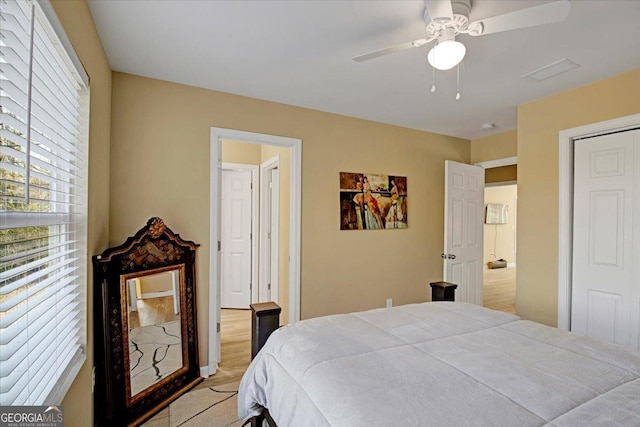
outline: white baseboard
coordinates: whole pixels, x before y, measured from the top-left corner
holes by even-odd
[[[207,378],[212,375],[217,371],[217,366],[212,370],[208,367],[210,366],[200,366],[200,376],[204,378]]]
[[[209,376],[209,370],[208,366],[200,366],[200,376],[204,378],[208,378]]]

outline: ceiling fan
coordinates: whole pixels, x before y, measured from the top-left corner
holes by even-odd
[[[478,36],[557,22],[563,21],[568,15],[570,7],[570,0],[560,0],[541,4],[531,7],[471,22],[469,20],[469,15],[472,7],[471,0],[424,0],[425,6],[424,18],[426,25],[427,37],[414,40],[397,45],[377,50],[353,57],[354,61],[361,62],[408,49],[420,47],[434,40],[438,40],[427,56],[428,61],[435,69],[448,70],[459,64],[465,56],[466,48],[463,44],[455,40],[457,34],[468,34],[472,36]]]

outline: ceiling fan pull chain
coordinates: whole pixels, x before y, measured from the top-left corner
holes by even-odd
[[[436,91],[435,78],[435,67],[432,67],[432,82],[431,93],[433,93]],[[436,39],[436,46],[438,42]]]
[[[436,91],[435,78],[435,68],[432,68],[432,80],[431,93],[434,93]]]
[[[460,66],[458,63],[457,68],[457,91],[455,99],[458,100],[461,98],[460,91]]]

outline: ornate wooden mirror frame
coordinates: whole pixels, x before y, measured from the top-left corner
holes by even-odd
[[[154,217],[141,229],[120,246],[108,249],[93,257],[94,277],[94,305],[95,383],[94,403],[95,409],[95,426],[127,425],[137,426],[201,381],[198,361],[195,286],[195,255],[198,244],[184,240],[168,228],[160,218]],[[172,295],[174,321],[143,326],[142,315],[135,312],[141,307],[151,313],[144,302],[139,303],[140,293],[140,281],[169,276],[170,290],[147,295]],[[155,338],[150,338],[153,331],[161,331],[162,339],[174,340],[154,349],[151,358],[138,348],[150,341],[157,345]],[[151,365],[139,367],[141,360]],[[141,373],[132,375],[133,369],[139,369]]]

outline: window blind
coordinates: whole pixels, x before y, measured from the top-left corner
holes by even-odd
[[[48,2],[0,0],[0,305],[0,405],[30,405],[59,404],[85,358],[86,336],[86,252],[88,87],[88,80],[68,42]]]

